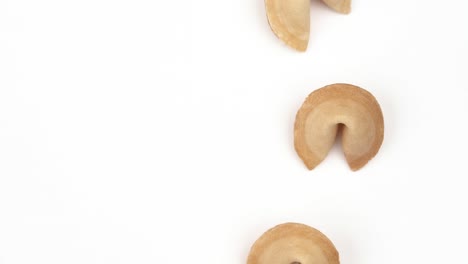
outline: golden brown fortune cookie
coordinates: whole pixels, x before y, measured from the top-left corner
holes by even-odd
[[[310,0],[265,0],[265,4],[268,21],[271,28],[277,37],[293,48],[299,51],[305,51],[307,48],[309,40],[310,28]],[[351,10],[351,0],[323,0],[323,2],[336,11],[347,15]]]
[[[356,86],[348,84],[331,84],[311,93],[297,112],[294,129],[294,144],[296,151],[307,167],[311,170],[317,166],[327,155],[334,143],[339,130],[341,130],[342,138],[342,148],[346,159],[351,169],[355,171],[361,168],[377,154],[383,141],[384,135],[384,123],[382,111],[378,103],[372,94],[365,90]]]
[[[293,223],[286,223],[274,227],[263,234],[252,246],[248,257],[247,264],[339,264],[339,254],[332,242],[323,234],[319,231],[313,228],[303,224]]]

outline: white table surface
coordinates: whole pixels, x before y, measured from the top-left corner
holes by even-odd
[[[262,0],[153,1],[149,0],[123,1],[99,0],[64,1],[2,0],[0,4],[0,264],[48,263],[195,263],[232,264],[245,263],[251,244],[269,227],[289,221],[305,223],[321,230],[336,244],[343,264],[468,263],[466,251],[468,232],[468,135],[468,40],[467,1],[395,0],[354,0],[352,13],[347,16],[335,13],[318,1],[312,1],[311,36],[308,52],[299,53],[285,46],[269,29]],[[308,171],[293,149],[293,125],[296,112],[307,95],[315,89],[336,82],[356,84],[372,92],[382,107],[386,126],[384,143],[378,155],[360,171],[352,172],[347,165],[337,144],[324,162],[313,171]]]

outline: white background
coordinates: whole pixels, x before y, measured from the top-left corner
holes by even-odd
[[[468,263],[466,251],[468,232],[467,200],[468,94],[467,84],[468,58],[467,2],[463,0],[436,1],[424,0],[354,0],[352,13],[348,16],[337,14],[318,1],[312,1],[311,39],[307,53],[299,53],[287,47],[273,35],[268,25],[262,0],[138,1],[87,0],[73,1],[47,0],[1,0],[0,5],[0,264],[48,263],[217,263],[232,264],[245,263],[251,244],[267,229],[277,224],[290,221],[305,223],[321,230],[334,242],[345,264]],[[337,144],[324,162],[313,171],[308,171],[293,149],[293,125],[296,112],[307,95],[315,89],[336,82],[352,83],[371,91],[381,104],[386,124],[385,139],[379,154],[359,172],[352,172],[347,165]]]

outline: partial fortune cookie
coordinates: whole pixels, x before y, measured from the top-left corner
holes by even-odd
[[[346,159],[351,169],[355,171],[361,168],[377,154],[383,141],[384,135],[384,123],[382,111],[377,101],[372,94],[365,90],[356,86],[348,84],[332,84],[312,92],[307,98],[297,113],[294,128],[294,147],[308,169],[312,170],[325,158],[334,144],[337,134],[341,129],[342,139],[342,148]]]
[[[274,227],[263,234],[254,244],[251,248],[250,253],[248,257],[247,264],[339,264],[339,254],[331,241],[323,234],[319,231],[306,225],[297,223],[286,223]]]
[[[265,4],[268,21],[271,28],[275,35],[291,47],[299,51],[305,51],[308,45],[310,28],[310,0],[265,0]],[[323,0],[324,3],[339,13],[348,14],[351,10],[351,0]]]

